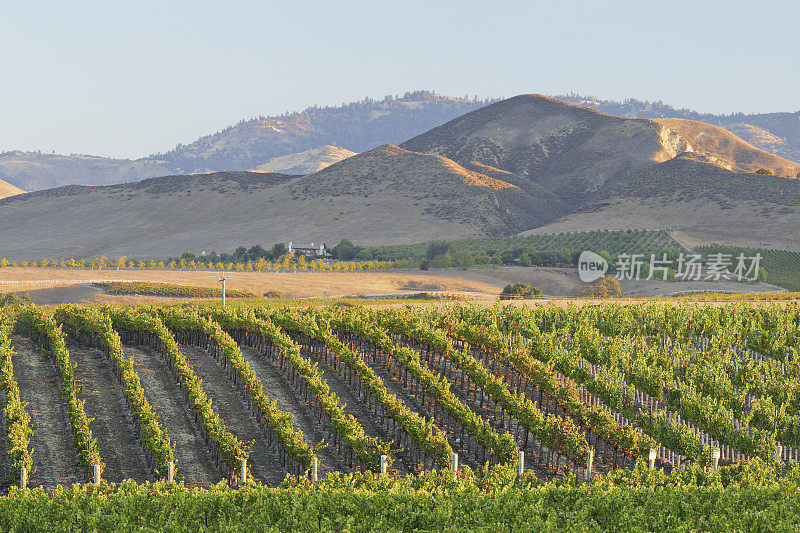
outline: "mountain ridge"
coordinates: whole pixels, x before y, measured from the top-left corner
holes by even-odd
[[[233,243],[314,242],[336,243],[343,237],[364,244],[395,244],[470,237],[494,237],[530,231],[633,228],[669,225],[691,231],[694,224],[700,237],[762,246],[765,241],[792,243],[800,217],[800,180],[751,173],[756,166],[771,165],[780,175],[795,170],[795,163],[762,151],[720,128],[686,120],[634,119],[615,116],[541,95],[521,95],[475,109],[398,145],[387,144],[353,155],[308,175],[239,171],[218,171],[151,178],[127,184],[87,187],[71,186],[12,196],[0,201],[0,249],[13,257],[76,255],[173,255],[182,249],[225,249]]]
[[[358,153],[385,144],[400,144],[454,118],[498,100],[490,98],[483,100],[447,97],[430,91],[413,91],[399,97],[386,97],[381,100],[366,99],[336,107],[311,107],[299,112],[245,120],[215,133],[202,136],[192,143],[180,145],[165,154],[155,154],[134,160],[81,155],[46,154],[39,152],[10,151],[0,154],[0,178],[25,190],[35,190],[71,184],[97,185],[136,181],[151,177],[221,170],[251,170],[273,158],[295,154],[333,144]],[[677,109],[660,102],[642,102],[634,99],[618,102],[570,94],[554,96],[559,100],[594,108],[608,114],[625,118],[685,118],[723,127],[761,149],[795,161],[800,161],[800,112],[784,113],[713,115],[686,109]],[[277,135],[278,123],[293,124],[294,130]]]

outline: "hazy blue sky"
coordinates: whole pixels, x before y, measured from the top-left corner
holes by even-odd
[[[709,112],[797,111],[800,107],[800,2],[795,0],[766,2],[724,1],[555,1],[369,2],[237,1],[38,2],[0,2],[0,151],[20,148],[134,157],[168,149],[252,116],[276,114],[317,104],[327,105],[427,88],[449,95],[508,96],[530,92],[553,94],[572,91],[615,99],[630,97],[656,100]]]

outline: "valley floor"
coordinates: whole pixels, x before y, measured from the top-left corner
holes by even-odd
[[[426,271],[412,270],[377,272],[285,272],[276,273],[226,272],[228,289],[247,291],[260,296],[268,291],[276,291],[286,298],[330,298],[395,294],[405,296],[421,292],[437,292],[458,293],[472,301],[479,302],[494,301],[504,286],[510,283],[528,283],[541,289],[545,296],[555,298],[574,298],[582,284],[574,268],[526,267],[477,267],[466,270],[450,269]],[[110,295],[102,288],[92,285],[94,281],[107,280],[158,282],[201,287],[219,287],[219,271],[92,270],[7,267],[0,270],[0,294],[11,292],[21,295],[26,291],[40,305],[56,305],[64,303],[111,303],[132,305],[146,303],[174,303],[182,300],[177,298],[122,295]],[[666,282],[653,280],[622,280],[621,284],[625,297],[648,298],[694,291],[746,292],[773,292],[782,290],[772,285],[717,281]]]

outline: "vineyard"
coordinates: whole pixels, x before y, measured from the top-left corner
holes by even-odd
[[[105,282],[97,284],[105,287],[110,294],[125,294],[158,296],[200,298],[222,298],[222,289],[213,287],[201,287],[152,282]],[[230,289],[226,289],[225,294],[227,298],[256,298],[255,294],[249,292]]]
[[[667,253],[670,257],[677,256],[681,249],[681,244],[676,241],[664,230],[599,230],[551,234],[529,235],[518,235],[505,237],[465,239],[447,242],[454,249],[463,249],[477,256],[500,254],[506,260],[517,258],[528,249],[544,254],[563,254],[563,262],[572,263],[572,256],[586,250],[605,251],[614,256],[623,253],[649,255],[654,252],[660,257],[662,253]],[[420,244],[379,246],[366,248],[374,259],[388,261],[406,259],[419,260],[425,258],[428,244]]]
[[[285,503],[310,509],[294,519],[324,530],[381,524],[403,529],[416,527],[386,504],[389,491],[409,505],[428,502],[418,513],[422,528],[467,522],[470,508],[476,505],[475,526],[490,527],[491,511],[502,517],[508,510],[487,495],[532,511],[514,523],[531,525],[590,517],[603,507],[600,496],[629,502],[644,498],[654,506],[704,498],[721,518],[733,512],[725,507],[748,497],[800,484],[800,305],[735,304],[720,307],[604,304],[565,309],[546,305],[483,308],[457,304],[384,310],[361,308],[83,307],[66,305],[49,312],[31,305],[0,316],[0,387],[2,393],[5,487],[26,485],[28,493],[14,488],[0,506],[0,522],[44,507],[64,513],[81,511],[93,494],[105,493],[103,506],[128,494],[127,509],[146,507],[161,520],[197,523],[190,488],[200,488],[223,509],[261,501],[246,517],[274,524],[290,519]],[[165,517],[158,510],[171,501],[181,509]],[[759,516],[731,517],[744,528]],[[76,493],[55,488],[76,483],[84,484]],[[25,498],[44,490],[53,498]],[[632,519],[617,509],[619,525]],[[553,506],[546,514],[534,503]],[[694,525],[701,516],[684,515]]]
[[[707,257],[712,254],[728,254],[735,258],[741,253],[748,257],[753,257],[757,254],[762,255],[761,265],[768,273],[768,282],[788,289],[792,291],[800,291],[800,252],[784,250],[747,248],[729,246],[711,245],[698,247],[697,251]]]

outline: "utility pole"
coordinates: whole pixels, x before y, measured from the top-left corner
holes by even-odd
[[[218,281],[222,283],[222,302],[224,308],[226,305],[226,276],[224,271],[223,270]]]

